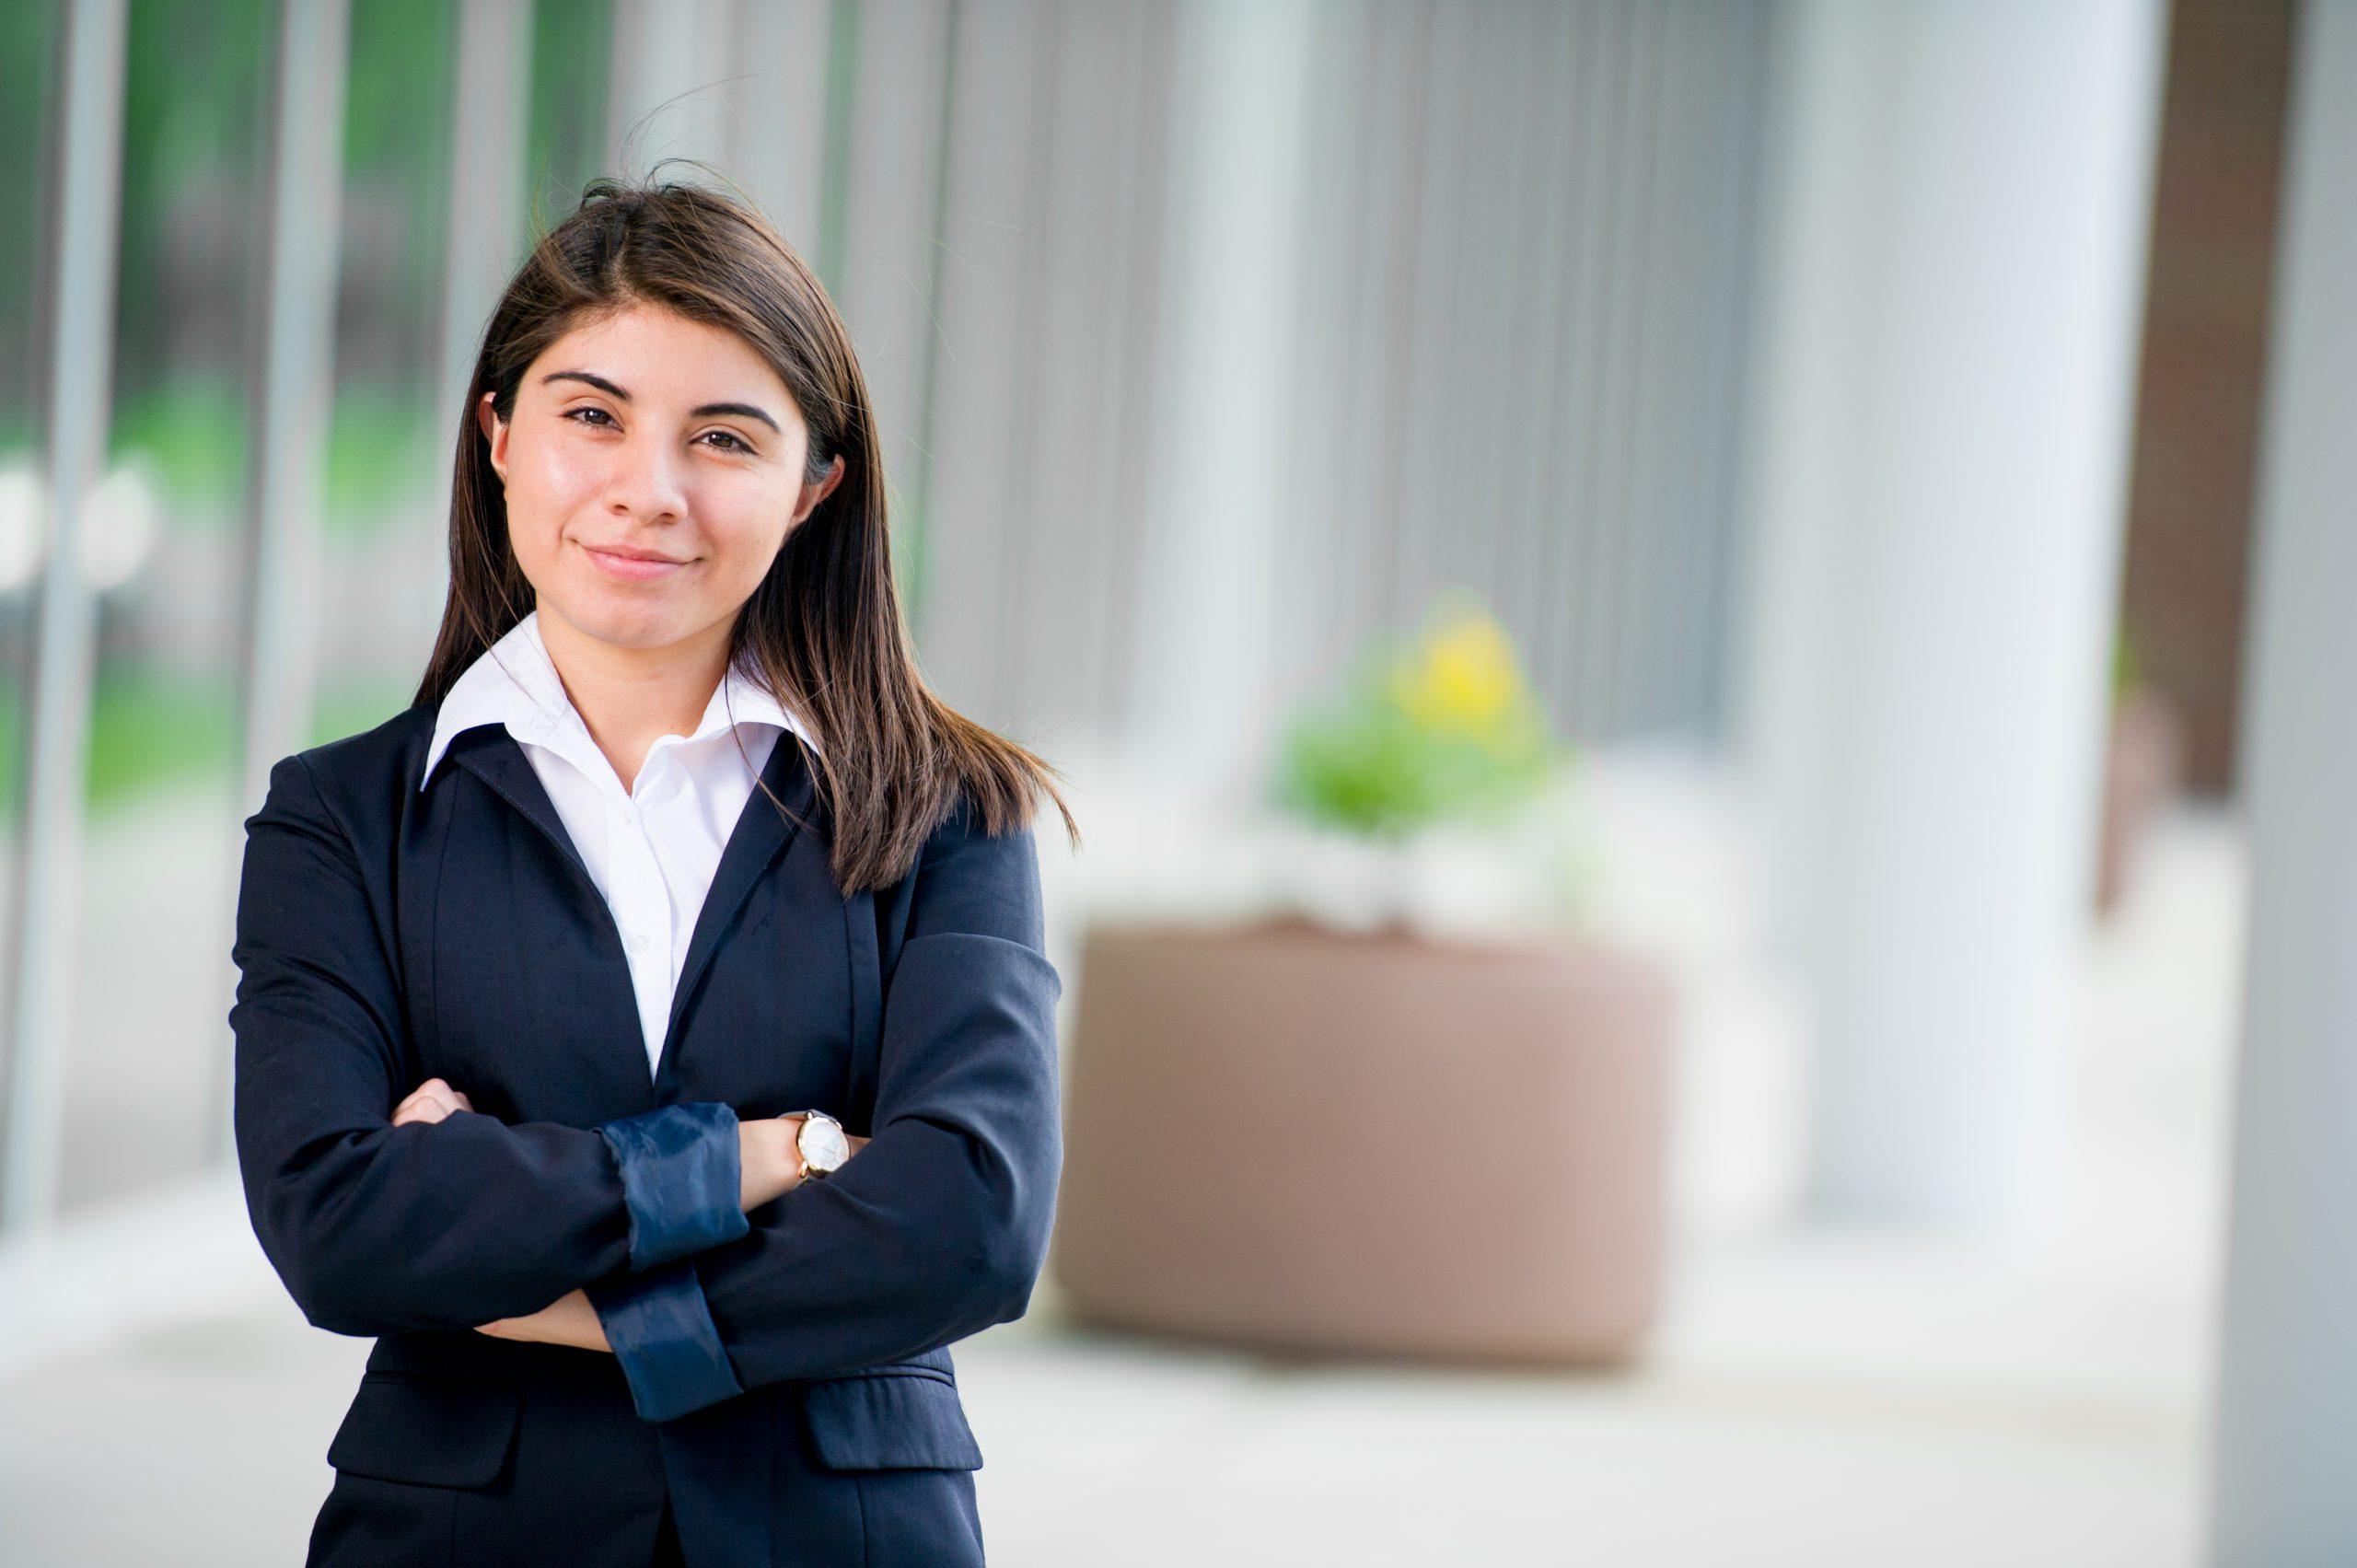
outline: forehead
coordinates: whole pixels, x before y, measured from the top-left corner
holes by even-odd
[[[677,401],[686,405],[723,400],[755,401],[784,417],[795,411],[791,393],[765,359],[740,337],[726,329],[690,319],[660,306],[640,304],[580,321],[549,345],[534,363],[527,376],[528,390],[538,388],[541,377],[560,370],[594,372],[625,389],[636,403]],[[581,389],[579,383],[559,383],[546,391],[565,396]]]

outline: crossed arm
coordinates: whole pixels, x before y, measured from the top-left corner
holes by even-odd
[[[796,1141],[803,1118],[795,1115],[739,1121],[740,1209],[747,1214],[783,1196],[805,1180]],[[586,1288],[576,1287],[549,1305],[532,1312],[476,1326],[478,1332],[507,1340],[546,1342],[610,1353],[613,1348]],[[460,1111],[477,1115],[468,1097],[439,1077],[428,1079],[396,1106],[390,1124],[437,1123]],[[846,1134],[853,1156],[870,1141],[867,1137]]]
[[[472,1114],[450,1086],[415,1083],[406,999],[389,957],[394,919],[384,843],[365,853],[300,754],[281,761],[249,831],[237,920],[235,1134],[250,1214],[264,1252],[311,1323],[346,1335],[474,1330],[586,1346],[600,1336],[621,1361],[642,1417],[668,1420],[767,1382],[831,1376],[917,1354],[1022,1315],[1045,1254],[1062,1155],[1053,1016],[1062,982],[1044,955],[1036,859],[1028,829],[988,837],[965,807],[934,831],[907,879],[875,895],[902,933],[884,989],[870,1136],[842,1171],[799,1188],[790,1121],[738,1118],[728,1105],[683,1102],[593,1128]]]

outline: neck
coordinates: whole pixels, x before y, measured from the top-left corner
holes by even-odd
[[[628,789],[653,742],[662,735],[692,735],[726,669],[729,624],[726,620],[705,632],[666,646],[648,648],[629,647],[589,636],[542,609],[538,623],[543,642],[569,699]]]

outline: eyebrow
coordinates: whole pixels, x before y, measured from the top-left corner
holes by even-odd
[[[774,433],[783,434],[777,420],[758,406],[742,402],[715,402],[701,405],[690,411],[691,419],[716,415],[734,415],[757,420],[770,427]],[[575,370],[562,370],[542,377],[542,384],[566,379],[582,381],[608,393],[626,404],[633,401],[631,394],[609,379],[591,372]]]

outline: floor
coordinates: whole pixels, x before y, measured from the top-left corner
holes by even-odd
[[[1237,1568],[1634,1564],[1649,1568],[2194,1567],[2202,1562],[2205,1416],[2243,901],[2243,851],[2230,821],[2189,810],[2165,822],[2119,917],[2091,932],[2082,968],[2075,1149],[2049,1211],[2008,1239],[1939,1238],[1788,1223],[1797,1011],[1743,944],[1700,912],[1725,907],[1704,891],[1739,874],[1710,784],[1673,764],[1632,764],[1602,786],[1624,841],[1694,860],[1689,907],[1622,910],[1676,950],[1692,1001],[1680,1095],[1679,1233],[1667,1311],[1646,1360],[1623,1375],[1538,1374],[1281,1360],[1134,1338],[1069,1322],[1050,1278],[1028,1317],[958,1347],[967,1405],[987,1458],[977,1482],[993,1562],[1049,1568],[1221,1562]],[[322,1456],[367,1347],[308,1329],[274,1288],[226,1185],[103,1214],[48,1254],[0,1259],[0,1554],[12,1566],[294,1562],[330,1476]]]

